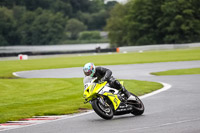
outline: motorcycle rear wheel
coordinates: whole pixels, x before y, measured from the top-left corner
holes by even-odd
[[[136,99],[137,100],[130,104],[134,105],[133,106],[133,109],[131,113],[136,116],[141,115],[144,113],[145,108],[143,103],[137,96],[132,93],[130,94],[133,95]]]
[[[98,99],[94,99],[96,100],[93,100],[91,104],[94,111],[102,118],[107,120],[112,119],[114,114],[112,109],[109,105],[109,107],[104,107],[100,102]]]

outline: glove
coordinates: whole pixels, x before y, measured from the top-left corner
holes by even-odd
[[[106,81],[106,79],[105,78],[101,78],[100,82],[99,80],[99,84],[100,84]]]

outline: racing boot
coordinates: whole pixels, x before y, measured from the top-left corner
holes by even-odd
[[[126,95],[127,99],[127,103],[129,101],[135,101],[137,99],[132,95],[131,94],[127,89],[126,91],[125,87],[122,87],[122,92]]]
[[[126,90],[124,86],[121,85],[119,81],[114,79],[115,78],[111,78],[110,81],[110,83],[113,83],[115,88],[123,92],[127,98],[127,101],[137,100],[136,99],[133,95],[132,97],[131,93],[127,90]]]

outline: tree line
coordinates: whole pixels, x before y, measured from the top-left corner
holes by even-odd
[[[106,19],[109,18],[109,12],[117,2],[109,2],[106,4],[104,4],[104,0],[1,0],[0,3],[0,46],[5,45],[39,45],[58,44],[67,39],[70,40],[74,40],[78,39],[78,34],[82,31],[86,31],[103,30],[103,28],[106,24]]]
[[[118,4],[112,9],[111,13],[111,17],[108,19],[106,27],[107,31],[109,31],[109,36],[112,46],[140,45],[159,44],[185,43],[198,42],[200,41],[200,4],[199,0],[130,0],[127,4],[123,5],[122,4]]]

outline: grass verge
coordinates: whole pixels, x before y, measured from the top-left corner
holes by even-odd
[[[37,115],[37,116],[44,115],[57,115],[74,113],[78,113],[80,108],[86,108],[90,109],[91,108],[90,104],[84,104],[83,93],[83,84],[81,78],[74,79],[11,79],[13,80],[7,79],[0,79],[0,123],[8,121],[17,120],[30,117]],[[161,84],[153,82],[140,81],[134,80],[122,80],[125,81],[125,85],[129,90],[137,95],[142,95],[161,88],[162,86]]]
[[[74,57],[61,57],[41,59],[26,60],[22,61],[17,60],[13,61],[0,61],[0,100],[0,123],[5,122],[11,120],[17,120],[23,118],[30,117],[36,115],[48,115],[65,114],[79,112],[79,108],[90,108],[89,104],[84,105],[82,97],[83,90],[82,79],[13,79],[14,77],[11,73],[18,71],[34,70],[45,69],[62,68],[73,67],[79,67],[83,65],[88,62],[92,62],[96,65],[107,65],[128,64],[145,63],[160,62],[177,61],[200,60],[200,47],[195,49],[176,50],[170,51],[162,51],[138,53],[119,54],[105,55],[88,56]],[[137,95],[141,95],[152,91],[158,89],[162,87],[160,84],[151,82],[141,81],[126,80],[125,84],[129,91],[133,92]]]
[[[185,69],[171,70],[159,72],[155,72],[151,73],[151,74],[159,76],[168,75],[183,75],[196,74],[200,74],[200,68],[193,68],[191,69]]]
[[[109,65],[126,64],[147,63],[160,62],[179,61],[200,60],[200,47],[195,49],[176,50],[170,51],[162,51],[138,53],[117,54],[105,55],[82,56],[70,57],[59,57],[53,58],[37,59],[18,61],[20,60],[8,61],[0,61],[0,78],[10,78],[14,77],[12,74],[12,72],[20,71],[33,70],[46,69],[59,68],[76,67],[80,67],[84,65],[84,64],[88,62],[92,62],[96,65]]]

